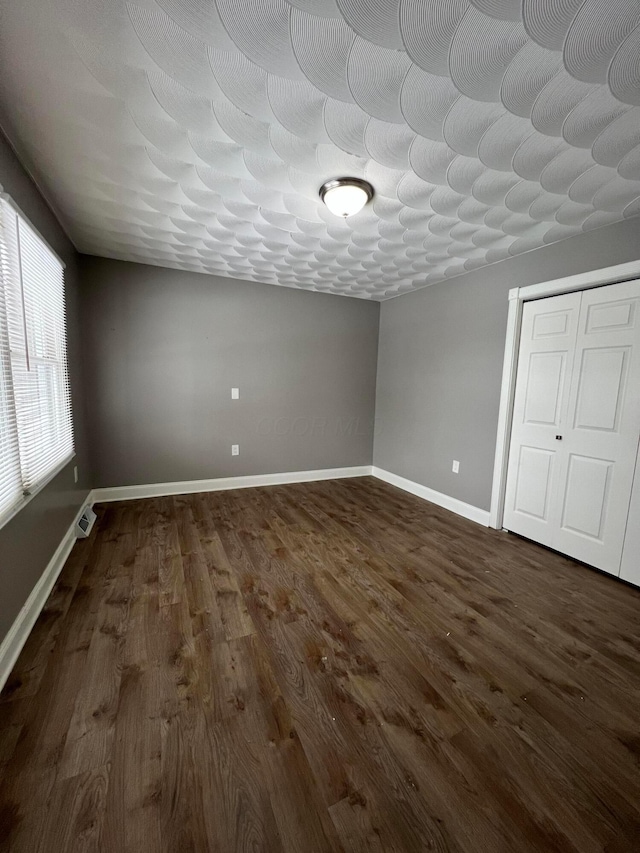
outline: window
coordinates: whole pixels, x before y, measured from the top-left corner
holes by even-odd
[[[0,197],[0,522],[40,487],[70,459],[74,453],[71,409],[66,352],[66,335],[63,264],[27,221],[6,197]]]

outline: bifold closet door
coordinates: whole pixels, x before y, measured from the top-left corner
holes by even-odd
[[[506,495],[505,527],[615,575],[619,574],[640,433],[640,281],[628,282],[527,303],[524,307]]]
[[[574,356],[580,310],[581,293],[573,293],[525,303],[523,312],[517,373],[505,504],[504,527],[553,548],[558,527],[557,506],[558,479],[561,466],[559,458],[565,448],[559,437],[567,418],[570,377]]]

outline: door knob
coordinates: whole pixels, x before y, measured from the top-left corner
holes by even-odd
[[[555,439],[560,441],[561,439],[562,441],[563,437],[562,435],[557,435],[556,434]]]

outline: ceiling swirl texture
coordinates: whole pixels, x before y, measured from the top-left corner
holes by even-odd
[[[0,105],[10,136],[35,170],[81,252],[273,284],[379,300],[406,292],[640,213],[640,0],[135,0],[1,0]],[[327,180],[346,175],[368,180],[376,196],[360,213],[345,220],[333,216],[320,201],[317,190]]]

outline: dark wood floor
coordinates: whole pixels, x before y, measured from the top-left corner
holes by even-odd
[[[247,851],[423,851],[629,853],[640,850],[640,592],[516,537],[482,528],[371,478],[126,502],[103,506],[92,538],[77,544],[0,700],[0,849],[29,853]]]

